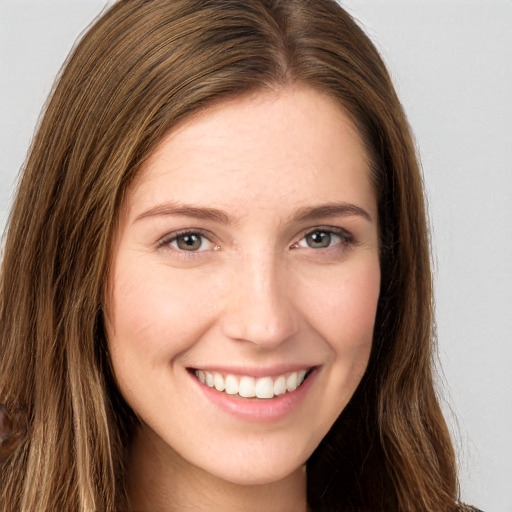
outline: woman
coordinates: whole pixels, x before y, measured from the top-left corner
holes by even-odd
[[[385,67],[371,42],[335,1],[129,0],[117,2],[84,37],[65,67],[36,136],[11,217],[2,264],[0,296],[1,358],[0,399],[5,411],[0,501],[3,510],[269,510],[460,511],[453,449],[434,391],[431,366],[432,292],[422,186],[409,129]]]

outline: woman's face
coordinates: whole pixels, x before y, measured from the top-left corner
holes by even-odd
[[[351,398],[365,370],[370,353],[380,282],[377,205],[363,144],[353,124],[333,100],[309,89],[288,89],[264,92],[226,102],[180,124],[165,137],[128,191],[121,213],[106,301],[108,341],[114,370],[122,395],[142,421],[140,434],[152,439],[161,463],[194,467],[231,482],[243,484],[269,483],[299,471]]]

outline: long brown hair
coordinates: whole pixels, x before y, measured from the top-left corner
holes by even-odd
[[[223,99],[264,89],[299,84],[331,95],[353,119],[365,140],[378,195],[381,248],[382,285],[373,345],[368,369],[352,400],[308,462],[308,499],[312,510],[439,512],[457,510],[457,484],[453,449],[432,382],[433,324],[429,249],[421,177],[408,124],[383,62],[367,36],[335,0],[120,0],[98,20],[72,53],[58,81],[34,141],[10,219],[0,277],[0,400],[10,412],[24,411],[26,424],[1,451],[0,509],[5,512],[117,510],[125,501],[123,455],[135,419],[117,390],[112,376],[102,320],[102,304],[113,236],[124,191],[162,136],[180,120]]]

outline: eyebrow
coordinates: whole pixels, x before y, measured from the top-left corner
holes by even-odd
[[[342,202],[335,202],[317,206],[300,208],[295,213],[294,217],[300,221],[312,221],[327,217],[346,216],[358,216],[362,217],[368,221],[372,222],[372,218],[368,211],[367,211],[361,207],[354,204]]]
[[[169,202],[171,203],[160,204],[137,216],[134,222],[146,218],[158,216],[182,216],[215,221],[224,224],[229,224],[230,220],[229,216],[221,210],[205,207],[201,207]]]
[[[161,216],[182,216],[215,221],[224,224],[231,224],[232,220],[224,211],[213,208],[169,202],[154,207],[137,216],[134,222],[147,218]],[[302,207],[294,211],[292,218],[301,222],[314,221],[323,218],[332,217],[359,216],[372,223],[372,217],[366,210],[361,207],[354,204],[342,202],[334,202],[316,206],[306,207]]]

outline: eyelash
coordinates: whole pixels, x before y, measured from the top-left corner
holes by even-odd
[[[352,235],[342,228],[318,226],[304,233],[299,240],[290,246],[291,249],[309,248],[316,250],[333,250],[338,246],[342,246],[343,250],[356,243]],[[157,249],[169,248],[186,257],[192,258],[197,257],[198,253],[205,252],[204,250],[193,250],[189,251],[175,247],[172,244],[177,242],[181,237],[192,236],[196,236],[202,239],[206,239],[210,244],[214,245],[213,250],[219,250],[220,246],[214,244],[211,239],[211,235],[200,230],[188,229],[171,233],[163,237],[157,244]],[[322,233],[332,236],[334,235],[340,239],[339,243],[325,247],[316,248],[300,245],[303,240],[310,236]],[[200,249],[204,242],[201,242]]]

